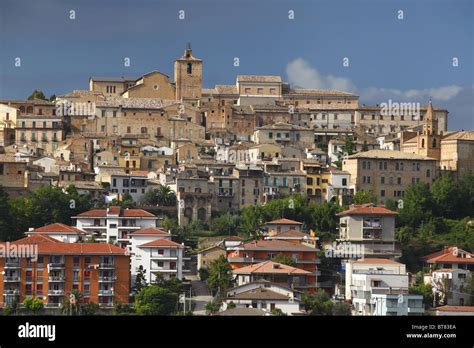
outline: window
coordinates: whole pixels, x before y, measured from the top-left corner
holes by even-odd
[[[342,184],[343,186],[347,186],[347,179],[345,178],[342,179]]]
[[[187,74],[192,74],[192,63],[187,63]]]
[[[431,175],[430,169],[427,169],[426,172],[426,177],[428,177],[428,179]]]
[[[381,178],[381,184],[385,184],[385,177],[381,176],[380,180]]]
[[[401,185],[401,177],[398,177],[397,180],[397,184],[400,185]]]

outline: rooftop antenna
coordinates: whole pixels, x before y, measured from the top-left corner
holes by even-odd
[[[191,44],[189,41],[187,44],[187,50],[191,50]]]

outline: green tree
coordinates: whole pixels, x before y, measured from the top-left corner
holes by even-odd
[[[13,217],[9,200],[8,194],[7,194],[0,185],[0,241],[10,241],[15,240],[21,237],[21,233],[15,233],[15,229],[12,223]]]
[[[275,316],[287,316],[287,314],[283,312],[280,308],[274,308],[271,312],[272,315]]]
[[[234,216],[227,214],[221,215],[216,217],[211,220],[210,226],[210,231],[214,232],[217,235],[237,235],[239,226],[239,218],[236,216]]]
[[[48,100],[45,96],[43,92],[35,89],[32,94],[28,97],[28,100],[40,99],[43,100]]]
[[[174,293],[178,295],[184,291],[184,286],[182,281],[176,278],[165,279],[163,275],[159,273],[156,277],[154,284],[155,285],[159,286],[161,288],[167,289]]]
[[[302,297],[302,301],[305,307],[306,311],[313,315],[332,315],[333,303],[330,299],[327,293],[323,290],[319,289],[315,294],[311,294],[305,293]]]
[[[37,314],[39,312],[43,309],[44,305],[43,301],[37,298],[33,297],[28,297],[23,300],[23,304],[26,310],[31,313],[33,314]]]
[[[210,289],[217,292],[218,297],[222,297],[231,286],[232,280],[232,269],[229,263],[224,255],[221,255],[220,257],[214,260],[209,263],[208,268],[209,276],[206,282]]]
[[[216,313],[220,310],[222,303],[222,301],[218,299],[216,299],[207,303],[205,307],[206,314],[209,315],[215,313]]]
[[[291,257],[280,253],[275,256],[272,261],[276,263],[278,263],[290,266],[295,267],[296,263]]]
[[[448,218],[458,218],[462,216],[463,211],[462,207],[464,203],[462,199],[461,185],[455,181],[450,173],[444,173],[434,181],[431,187],[431,192],[433,200],[434,212],[435,216],[442,216]]]
[[[135,297],[135,308],[137,313],[141,315],[171,315],[176,310],[178,295],[167,289],[162,288],[158,286],[152,285],[142,289]]]
[[[253,237],[257,237],[260,233],[259,229],[262,223],[264,222],[263,217],[263,207],[261,206],[254,205],[245,208],[241,211],[240,218],[240,227],[242,232],[247,235]]]
[[[60,309],[61,313],[67,315],[72,316],[81,315],[82,313],[82,309],[83,295],[77,290],[72,290],[71,293],[65,295],[63,303]]]
[[[176,206],[176,196],[169,186],[160,185],[157,189],[150,191],[146,193],[143,200],[143,204],[149,205],[160,206]]]
[[[354,195],[353,199],[353,203],[356,204],[364,204],[371,203],[376,204],[377,202],[377,198],[373,191],[368,191],[360,190]]]
[[[426,184],[422,183],[408,185],[408,186],[405,192],[405,196],[403,199],[403,207],[399,211],[399,215],[402,225],[410,226],[414,228],[418,227],[422,221],[428,220],[432,216],[433,204],[433,199],[431,193]]]
[[[352,314],[352,309],[350,304],[342,302],[338,302],[333,305],[332,311],[332,315],[337,316],[351,316]]]
[[[428,308],[432,306],[433,300],[433,293],[432,286],[421,281],[422,282],[420,282],[414,286],[409,288],[409,293],[412,294],[422,295],[423,297],[423,302],[425,306],[425,308]]]
[[[147,286],[146,275],[145,277],[146,271],[143,266],[144,265],[140,265],[138,268],[136,277],[135,282],[135,292],[140,292],[143,288]]]

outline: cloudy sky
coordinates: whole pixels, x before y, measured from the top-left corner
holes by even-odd
[[[76,89],[87,89],[90,75],[120,76],[125,75],[137,76],[155,69],[172,76],[172,61],[181,55],[187,42],[191,42],[194,55],[204,60],[204,86],[210,87],[216,84],[232,84],[237,74],[265,74],[280,75],[294,86],[345,90],[360,94],[360,103],[373,104],[389,101],[418,101],[424,104],[431,97],[435,106],[446,108],[450,111],[449,129],[474,129],[474,77],[473,0],[259,0],[191,0],[187,1],[171,0],[1,0],[0,5],[0,98],[25,98],[35,89],[41,89],[47,95],[64,93]],[[130,58],[131,67],[124,67],[125,57]],[[21,67],[15,67],[15,58],[21,58]],[[71,10],[75,11],[75,19],[70,18]],[[184,19],[179,19],[180,11],[184,11]],[[236,56],[240,65],[234,66]],[[288,18],[291,10],[294,18]]]

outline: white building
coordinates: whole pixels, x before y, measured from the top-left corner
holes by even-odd
[[[87,233],[74,227],[70,226],[60,223],[54,223],[49,225],[48,225],[34,229],[30,229],[29,231],[25,233],[28,237],[37,234],[46,235],[55,239],[62,242],[69,243],[75,243],[80,241],[82,237]]]
[[[116,206],[112,206],[107,209],[100,209],[92,210],[82,213],[71,218],[75,220],[76,227],[86,232],[88,238],[93,238],[97,241],[104,242],[118,243],[121,247],[126,248],[130,241],[128,234],[135,231],[145,228],[155,227],[158,218],[154,215],[142,209],[122,209]]]
[[[233,288],[227,292],[227,296],[224,300],[220,311],[225,311],[229,303],[233,302],[237,308],[252,308],[261,309],[267,312],[271,313],[272,310],[279,309],[285,314],[290,315],[300,314],[304,312],[300,309],[300,300],[297,292],[291,289],[262,280],[260,281],[249,283]]]
[[[352,300],[353,308],[355,315],[393,315],[397,316],[406,315],[420,315],[424,313],[423,297],[420,295],[412,295],[408,293],[409,286],[408,281],[408,276],[405,265],[398,262],[386,259],[365,259],[346,263],[346,275],[345,290],[346,300]]]
[[[126,193],[130,194],[134,202],[141,202],[143,199],[148,189],[148,179],[147,172],[140,171],[136,171],[129,174],[112,174],[110,184],[110,192],[118,194],[121,196]]]
[[[373,206],[372,204],[365,204],[363,205],[354,205],[353,208],[342,212],[336,215],[340,216],[339,241],[344,242],[363,247],[364,257],[371,257],[396,258],[402,255],[395,239],[395,218],[398,213],[382,207]]]
[[[462,306],[470,304],[472,276],[470,271],[465,269],[439,269],[432,272],[431,283],[436,302],[451,306]]]
[[[132,265],[131,269],[132,279],[132,286],[134,286],[139,267],[142,266],[145,273],[145,278],[148,283],[154,283],[159,275],[166,279],[176,278],[182,280],[183,274],[190,271],[185,269],[185,261],[190,259],[184,256],[184,245],[179,244],[170,240],[171,235],[163,231],[156,228],[149,228],[130,233],[131,247],[131,259]]]

